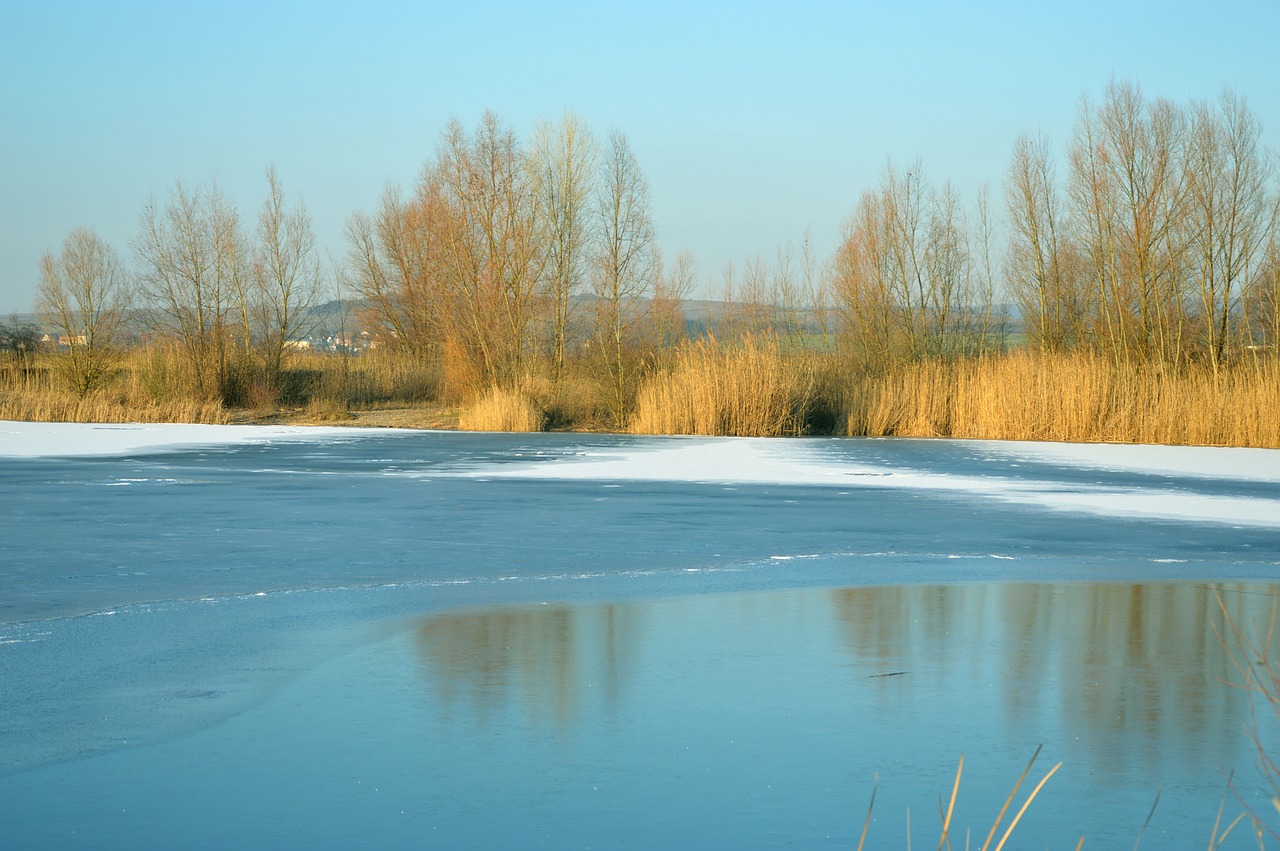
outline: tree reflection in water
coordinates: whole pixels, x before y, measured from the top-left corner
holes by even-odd
[[[1145,770],[1158,777],[1162,761],[1185,754],[1211,764],[1247,752],[1248,696],[1228,684],[1238,678],[1219,635],[1221,624],[1215,588],[1238,623],[1265,625],[1280,584],[1111,584],[1079,583],[868,587],[761,593],[614,604],[554,605],[451,614],[426,620],[415,633],[427,676],[447,714],[463,713],[481,723],[517,706],[532,722],[566,729],[585,713],[615,714],[631,688],[649,688],[669,672],[651,670],[662,656],[645,650],[653,642],[679,640],[689,660],[687,694],[701,687],[697,665],[714,666],[723,661],[707,655],[713,630],[719,643],[734,633],[801,649],[817,635],[842,662],[822,676],[847,677],[849,702],[872,699],[882,717],[903,723],[929,723],[929,710],[940,716],[995,710],[1003,716],[992,726],[1033,743],[1056,731],[1075,739],[1095,770],[1113,776]],[[955,752],[982,746],[980,742],[955,741]],[[965,721],[951,719],[962,737]],[[924,702],[942,704],[922,711]]]
[[[1097,768],[1109,774],[1120,768],[1117,761],[1141,758],[1155,771],[1170,743],[1204,758],[1238,752],[1250,719],[1248,696],[1230,683],[1239,680],[1220,635],[1225,635],[1215,590],[1236,623],[1257,625],[1253,633],[1262,633],[1280,591],[1280,585],[1159,583],[1153,584],[1109,584],[1083,583],[868,587],[836,590],[831,594],[845,639],[856,658],[886,669],[923,664],[945,689],[961,690],[961,681],[980,682],[997,672],[1007,724],[1032,733],[1047,719],[1086,738]],[[891,700],[902,698],[902,684],[884,681],[879,686]]]
[[[513,703],[523,706],[534,720],[551,721],[562,726],[571,722],[588,690],[599,696],[607,707],[614,707],[641,635],[642,607],[635,605],[546,606],[459,613],[427,620],[418,628],[417,641],[431,679],[438,688],[445,707],[456,707],[484,716]]]

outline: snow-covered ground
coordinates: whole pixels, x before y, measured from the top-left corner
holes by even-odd
[[[122,455],[148,451],[207,445],[261,444],[282,441],[330,440],[389,430],[345,427],[257,426],[194,424],[129,424],[56,423],[0,421],[0,457],[83,457]]]
[[[771,438],[694,438],[686,438],[660,450],[629,453],[602,450],[597,457],[559,464],[506,469],[502,475],[526,477],[671,481],[698,481],[787,484],[847,484],[849,476],[887,477],[884,467],[869,465],[833,467],[829,458],[818,458],[804,451],[802,442]],[[1230,479],[1280,484],[1280,450],[1237,448],[1099,444],[1063,444],[1009,441],[957,441],[982,453],[1023,460],[1094,469]],[[905,479],[900,484],[917,484],[917,480]]]
[[[628,452],[609,450],[571,461],[502,466],[482,471],[488,477],[802,485],[841,487],[922,489],[1086,513],[1280,527],[1280,451],[1238,448],[1056,444],[1020,442],[962,441],[979,455],[1085,469],[1277,485],[1274,495],[1248,496],[1206,494],[1175,487],[1118,487],[1095,484],[1065,485],[1061,482],[1010,476],[1002,469],[985,476],[944,473],[843,460],[808,442],[757,438],[690,438]]]
[[[1002,455],[1010,458],[1099,469],[1173,475],[1224,478],[1245,481],[1280,483],[1280,450],[1251,448],[1171,446],[1122,444],[1087,444],[1017,441],[966,441],[988,453]]]

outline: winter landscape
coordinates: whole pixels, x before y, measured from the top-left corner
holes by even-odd
[[[1225,0],[1209,9],[1139,0],[1071,3],[609,3],[85,3],[0,3],[0,849],[442,848],[1243,849],[1280,847],[1280,81],[1276,0]]]

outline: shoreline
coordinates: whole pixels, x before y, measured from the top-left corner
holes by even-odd
[[[259,436],[269,439],[279,436],[318,436],[331,429],[335,436],[353,432],[384,431],[389,433],[423,431],[470,432],[480,434],[515,433],[510,431],[460,428],[457,410],[442,407],[420,408],[404,407],[354,411],[346,418],[308,416],[305,411],[257,414],[244,410],[230,410],[226,423],[133,420],[92,421],[0,419],[0,458],[46,454],[67,457],[88,454],[104,454],[97,451],[82,451],[37,453],[5,451],[4,435],[57,430],[79,427],[96,431],[171,431],[186,430],[210,436],[224,429],[260,429]],[[1232,450],[1280,458],[1280,449],[1234,444],[1146,443],[1114,440],[1058,440],[1039,438],[994,438],[945,435],[860,435],[826,434],[749,436],[688,434],[638,434],[606,428],[547,428],[535,433],[551,434],[613,436],[764,440],[779,438],[783,442],[800,439],[827,440],[879,439],[962,442],[1000,446],[1045,446],[1045,454],[1060,456],[1061,460],[1077,459],[1081,453],[1068,451],[1067,447],[1088,447],[1091,454],[1103,453],[1119,462],[1118,450],[1144,452],[1163,450]],[[194,439],[182,443],[236,443],[241,441]],[[120,451],[132,451],[152,444],[141,444]],[[1243,468],[1236,468],[1229,475],[1239,475]]]

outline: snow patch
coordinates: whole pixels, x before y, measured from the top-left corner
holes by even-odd
[[[1280,450],[1231,447],[1199,447],[1129,444],[1089,444],[1019,441],[959,441],[993,457],[1115,471],[1188,476],[1257,482],[1280,482]]]
[[[1117,488],[1099,484],[1071,486],[1028,478],[947,474],[907,468],[889,468],[816,454],[810,442],[763,438],[671,438],[642,443],[597,457],[584,457],[558,463],[504,464],[451,474],[477,477],[601,481],[656,481],[727,486],[751,484],[833,486],[848,494],[848,487],[917,489],[1088,514],[1243,524],[1254,526],[1280,526],[1280,490],[1274,498],[1198,494],[1170,488]],[[1066,467],[1147,470],[1141,463],[1154,465],[1148,471],[1166,471],[1178,475],[1255,482],[1280,482],[1280,451],[1252,449],[1093,445],[1065,445],[1009,442],[962,441],[990,453],[1026,454],[1040,461]]]
[[[198,446],[221,446],[262,444],[280,441],[324,441],[380,433],[405,433],[401,430],[324,426],[252,426],[193,424],[109,424],[0,421],[0,457],[85,457],[135,454],[140,452]]]

